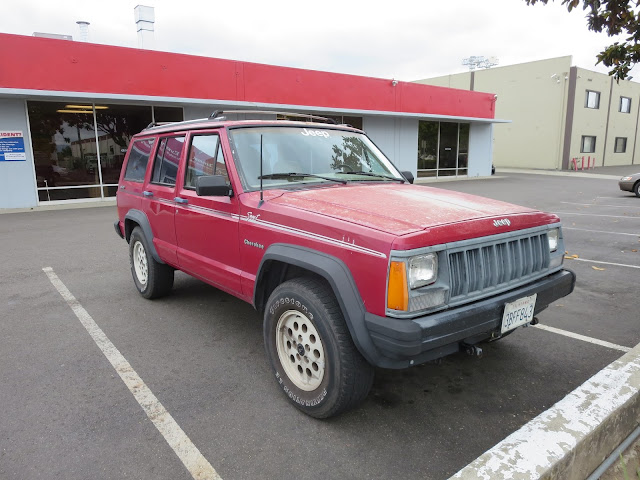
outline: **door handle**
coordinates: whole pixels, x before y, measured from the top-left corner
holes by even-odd
[[[149,191],[143,191],[143,195],[146,197],[153,197],[153,192]]]
[[[188,204],[188,199],[183,198],[179,197],[175,197],[174,200],[176,203],[181,204]]]

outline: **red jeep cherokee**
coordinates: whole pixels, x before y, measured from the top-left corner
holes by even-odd
[[[373,367],[405,368],[463,350],[477,351],[479,342],[499,339],[518,327],[537,322],[535,315],[574,289],[575,274],[563,269],[564,247],[559,219],[554,215],[484,198],[412,184],[412,174],[399,171],[362,131],[343,125],[305,121],[230,121],[217,111],[208,119],[153,126],[133,137],[122,169],[117,196],[119,220],[114,223],[117,234],[128,241],[134,284],[142,296],[152,299],[170,293],[176,268],[250,303],[263,315],[265,349],[280,387],[295,406],[313,417],[326,418],[355,406],[366,397],[373,381]]]

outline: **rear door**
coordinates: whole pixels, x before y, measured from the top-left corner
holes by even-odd
[[[195,187],[196,178],[202,175],[224,175],[230,185],[229,175],[227,171],[227,160],[230,156],[223,146],[221,130],[191,132],[186,163],[183,176],[180,180],[177,197],[175,222],[178,246],[178,260],[180,268],[230,293],[240,294],[240,266],[238,236],[238,202],[236,197],[223,196],[201,197],[196,194]]]
[[[175,204],[176,180],[181,158],[183,154],[186,135],[176,135],[159,137],[150,177],[143,191],[143,210],[146,214],[150,222],[154,237],[153,242],[162,260],[174,266],[178,266],[177,255],[177,247],[175,227],[176,202]]]

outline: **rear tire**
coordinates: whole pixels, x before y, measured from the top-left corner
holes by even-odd
[[[266,306],[264,318],[264,332],[265,348],[278,384],[293,405],[305,413],[316,418],[327,418],[341,413],[358,405],[366,398],[373,381],[373,369],[356,349],[335,296],[328,286],[314,279],[302,277],[287,281],[277,287],[271,295]]]
[[[173,286],[174,276],[174,269],[168,265],[157,262],[151,254],[148,241],[140,227],[135,227],[130,235],[129,246],[131,270],[135,286],[141,295],[148,299],[158,298],[167,295],[171,290]]]

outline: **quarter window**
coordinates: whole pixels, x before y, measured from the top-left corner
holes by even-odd
[[[229,184],[229,179],[223,153],[218,135],[197,135],[193,137],[190,149],[185,181],[185,188],[195,189],[196,180],[199,176],[208,175],[223,175]]]
[[[152,179],[152,183],[170,186],[175,186],[178,167],[184,144],[185,136],[179,137],[166,137],[161,139],[156,155]]]
[[[586,108],[597,109],[599,109],[600,97],[600,92],[593,91],[589,90],[586,91],[585,106]]]
[[[125,173],[124,179],[128,181],[143,182],[151,150],[152,150],[155,139],[153,138],[135,141],[131,149]]]
[[[620,102],[619,111],[622,113],[630,113],[631,107],[631,98],[621,96],[620,98]]]
[[[616,137],[615,140],[614,153],[625,153],[626,151],[627,138],[625,137]]]
[[[596,141],[596,137],[594,136],[582,136],[581,147],[581,153],[594,153],[595,151]]]

